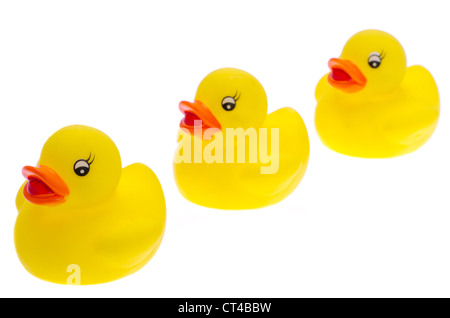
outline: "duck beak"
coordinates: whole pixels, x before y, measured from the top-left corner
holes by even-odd
[[[38,165],[37,167],[25,166],[22,170],[23,175],[28,181],[25,186],[23,192],[25,199],[31,203],[40,205],[53,206],[61,204],[65,202],[65,197],[69,195],[70,191],[66,184],[56,172],[49,167]]]
[[[187,101],[180,102],[179,107],[184,116],[180,123],[180,127],[188,130],[193,136],[195,127],[201,127],[203,134],[206,129],[211,128],[221,129],[221,125],[212,113],[202,102],[196,100],[192,103]]]
[[[357,92],[361,90],[365,87],[367,81],[364,75],[360,70],[354,63],[349,60],[342,59],[338,58],[333,58],[329,60],[328,65],[331,71],[328,76],[328,82],[330,85],[347,93],[352,93]]]

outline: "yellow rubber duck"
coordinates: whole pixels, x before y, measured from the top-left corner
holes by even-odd
[[[340,58],[332,58],[328,64],[331,72],[323,77],[318,84],[315,93],[317,104],[315,116],[316,129],[323,143],[335,151],[352,156],[370,158],[384,158],[398,156],[415,151],[427,141],[435,130],[438,120],[440,108],[438,89],[432,76],[424,67],[417,65],[407,67],[405,53],[400,43],[390,34],[377,30],[366,30],[353,35],[345,45]]]
[[[133,273],[143,267],[153,256],[161,243],[165,226],[165,200],[159,181],[151,169],[140,163],[133,164],[122,169],[119,151],[111,139],[99,130],[87,126],[76,125],[63,128],[50,137],[43,148],[37,167],[25,166],[22,171],[27,180],[21,188],[16,199],[18,214],[14,231],[16,251],[23,266],[34,276],[47,281],[63,284],[95,284],[109,282]]]
[[[174,162],[174,176],[179,190],[186,199],[202,206],[221,209],[250,209],[262,207],[277,203],[289,195],[299,184],[305,172],[309,156],[309,141],[307,131],[303,121],[299,114],[291,108],[283,108],[267,115],[267,99],[264,89],[257,79],[248,73],[235,68],[224,68],[212,72],[203,79],[198,88],[194,102],[181,101],[179,107],[184,116],[181,122]]]

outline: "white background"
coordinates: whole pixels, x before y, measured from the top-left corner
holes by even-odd
[[[0,5],[0,169],[0,296],[113,297],[203,297],[424,296],[450,296],[450,168],[449,65],[450,61],[448,3],[443,1],[189,1],[2,1]],[[115,282],[94,286],[63,286],[42,281],[30,275],[21,265],[14,250],[13,231],[16,216],[15,195],[23,180],[21,166],[36,163],[45,140],[58,129],[69,124],[91,125],[107,133],[120,149],[124,166],[139,161],[151,167],[162,182],[167,204],[167,229],[162,245],[153,259],[139,272]],[[289,105],[301,114],[308,128],[311,144],[310,164],[301,185],[285,200],[274,206],[252,211],[221,211],[199,207],[186,201],[178,192],[173,179],[172,162],[178,125],[182,117],[178,110],[178,101],[193,99],[199,82],[208,72],[223,67],[236,67],[246,70],[259,79],[267,92],[270,111]],[[338,55],[351,34],[367,28],[377,28],[393,34],[404,45],[409,65],[422,64],[432,73],[440,89],[442,112],[437,130],[428,143],[415,153],[394,159],[366,160],[339,155],[322,145],[314,129],[315,85],[327,71],[327,60]]]

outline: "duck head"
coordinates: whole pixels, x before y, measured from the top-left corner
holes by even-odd
[[[267,113],[267,98],[264,89],[257,79],[250,74],[241,70],[233,68],[223,68],[212,72],[203,79],[198,87],[194,102],[182,101],[179,105],[179,109],[185,115],[180,124],[180,128],[189,130],[192,135],[194,132],[194,124],[201,120],[202,130],[204,131],[209,128],[214,128],[222,130],[229,128],[238,128],[259,127],[264,123]]]
[[[121,161],[119,151],[111,139],[99,130],[87,126],[76,125],[63,128],[51,136],[44,145],[39,162],[36,167],[26,165],[22,170],[22,174],[27,180],[23,193],[26,200],[34,204],[48,206],[66,205],[75,206],[98,203],[105,199],[115,191],[121,176]]]
[[[350,93],[363,92],[371,95],[387,93],[395,89],[401,82],[406,72],[406,55],[400,43],[392,36],[385,32],[377,30],[366,30],[353,35],[347,42],[341,54],[340,58],[333,58],[329,60],[328,65],[331,71],[328,76],[328,81],[331,86],[346,93]]]

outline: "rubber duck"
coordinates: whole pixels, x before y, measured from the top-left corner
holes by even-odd
[[[258,208],[274,204],[286,198],[299,184],[306,170],[309,156],[309,140],[305,125],[300,115],[290,107],[282,108],[267,115],[267,98],[264,89],[258,80],[247,72],[233,68],[223,68],[212,72],[203,79],[199,85],[194,102],[182,101],[178,106],[184,117],[181,121],[178,136],[178,144],[174,161],[174,176],[180,193],[188,200],[199,205],[212,208],[233,210]]]
[[[432,76],[424,67],[417,65],[407,67],[405,53],[399,41],[388,33],[377,30],[366,30],[353,35],[346,44],[340,57],[330,59],[328,63],[331,72],[325,75],[318,83],[315,94],[317,105],[315,115],[315,124],[319,137],[326,146],[340,153],[356,157],[373,158],[385,158],[403,155],[414,151],[423,145],[432,135],[437,125],[440,109],[438,89]]]
[[[161,185],[152,170],[143,164],[135,163],[122,169],[120,154],[114,142],[105,134],[94,128],[78,125],[74,125],[60,129],[48,139],[44,146],[37,166],[24,166],[22,173],[26,180],[19,191],[16,201],[18,212],[14,231],[15,245],[18,256],[25,269],[38,278],[54,283],[83,285],[103,283],[118,279],[138,271],[152,258],[161,243],[165,226],[165,202]]]

